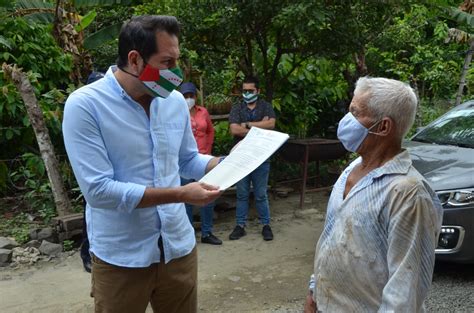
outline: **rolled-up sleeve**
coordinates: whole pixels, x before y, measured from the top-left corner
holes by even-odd
[[[390,217],[388,227],[388,247],[387,260],[389,275],[389,279],[383,290],[382,303],[379,312],[419,312],[423,310],[423,301],[427,296],[431,283],[435,257],[435,250],[440,223],[439,217],[435,209],[439,203],[434,203],[428,192],[423,188],[422,184],[416,184],[412,186],[401,186],[396,190],[397,194],[390,205]]]
[[[65,106],[63,124],[63,133],[66,150],[77,181],[86,200],[90,205],[96,208],[109,209],[114,209],[125,212],[132,212],[141,200],[147,186],[129,182],[122,182],[114,180],[114,171],[111,163],[103,140],[101,134],[98,121],[94,113],[92,100],[77,94],[72,94],[68,99]]]

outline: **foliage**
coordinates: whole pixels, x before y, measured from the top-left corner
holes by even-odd
[[[74,241],[72,240],[65,240],[62,242],[63,246],[63,250],[66,252],[67,251],[71,251],[74,247]]]
[[[378,38],[368,47],[367,56],[368,72],[375,76],[384,76],[411,82],[418,91],[420,98],[450,99],[455,92],[461,68],[461,61],[464,48],[453,43],[449,44],[444,44],[448,31],[446,22],[434,19],[431,12],[426,6],[414,5],[410,10],[401,16],[394,19],[394,23],[381,32]]]
[[[301,66],[296,69],[292,69],[291,62],[288,61],[289,57],[283,57],[282,61],[279,65],[279,70],[284,76],[286,71],[292,71],[288,78],[288,85],[276,94],[273,103],[274,108],[279,112],[278,124],[278,128],[299,138],[303,138],[317,133],[323,136],[328,136],[328,129],[332,124],[333,126],[343,113],[345,109],[333,104],[341,103],[345,98],[348,86],[341,74],[333,70],[338,66],[334,62],[321,58],[305,60]],[[320,114],[324,114],[324,119],[320,119]]]
[[[229,123],[226,121],[219,121],[214,124],[215,134],[214,139],[213,152],[212,150],[213,155],[225,155],[229,154],[231,149],[233,145],[233,139],[229,131]]]
[[[0,23],[0,31],[9,43],[8,47],[0,45],[0,62],[14,63],[27,72],[36,94],[40,99],[42,108],[46,113],[46,120],[49,126],[56,129],[52,132],[59,135],[59,117],[62,111],[58,105],[65,99],[65,94],[57,88],[66,88],[69,82],[68,78],[72,65],[70,56],[64,54],[56,44],[50,33],[51,28],[44,25],[30,23],[20,18],[6,20]],[[29,150],[34,145],[34,138],[22,99],[14,85],[5,81],[4,77],[0,74],[0,84],[2,88],[0,95],[0,123],[2,127],[0,131],[0,146],[8,145],[10,149],[1,149],[0,154],[1,158],[12,158],[22,151]]]
[[[409,138],[415,134],[420,127],[424,127],[445,113],[450,109],[449,104],[443,103],[431,103],[427,101],[422,101],[422,103],[418,106],[418,110],[414,124],[407,134],[406,138]]]
[[[393,1],[350,1],[260,0],[199,1],[139,0],[128,2],[109,0],[65,1],[66,11],[76,20],[72,24],[81,35],[74,39],[82,40],[92,57],[95,70],[104,71],[115,62],[117,51],[116,35],[119,25],[135,14],[158,14],[175,15],[183,25],[180,37],[181,65],[187,72],[187,80],[195,81],[202,77],[205,104],[222,103],[240,94],[241,82],[245,74],[256,74],[260,77],[262,96],[272,103],[277,113],[277,128],[296,137],[322,136],[327,138],[335,137],[336,124],[349,105],[355,83],[360,76],[368,75],[395,78],[408,82],[415,88],[421,100],[416,126],[425,125],[446,110],[456,90],[467,45],[458,41],[447,42],[450,30],[455,28],[465,32],[464,38],[468,40],[472,31],[472,12],[458,11],[454,0],[420,1],[409,0]],[[65,53],[52,35],[57,33],[51,11],[52,3],[33,0],[7,0],[0,3],[0,62],[16,63],[27,71],[44,114],[60,163],[62,176],[77,211],[82,210],[81,197],[71,169],[66,159],[61,136],[62,105],[67,95],[76,88],[70,77],[76,75],[71,54]],[[0,161],[0,195],[19,195],[27,209],[48,221],[55,213],[49,185],[23,103],[15,88],[0,76],[0,160],[9,159],[14,161]],[[214,155],[227,155],[233,144],[227,121],[215,122]],[[271,179],[300,176],[299,166],[285,166],[275,158]],[[474,89],[474,69],[469,69],[464,98],[470,98]],[[20,16],[28,9],[42,8],[48,12],[37,12],[24,18]],[[74,64],[86,64],[89,59],[84,55]],[[21,228],[16,230],[16,236],[21,237],[27,232]],[[345,160],[327,166],[341,167]],[[22,225],[23,218],[13,218]]]
[[[129,19],[133,15],[133,10],[130,6],[117,5],[110,7],[100,7],[96,9],[97,13],[97,16],[91,24],[85,31],[90,41],[94,40],[95,37],[99,40],[94,46],[90,47],[88,41],[85,42],[85,47],[89,49],[93,62],[94,69],[100,71],[105,72],[111,64],[115,64],[117,56],[117,41],[118,30],[123,22]],[[104,38],[99,31],[102,30],[110,35],[114,35],[115,36]],[[107,31],[112,28],[112,33]]]
[[[12,185],[19,191],[24,191],[23,199],[28,205],[31,211],[39,213],[43,220],[47,223],[56,215],[55,208],[49,183],[47,177],[42,159],[37,155],[30,153],[25,153],[19,160],[19,165],[15,166],[15,170],[10,175]]]
[[[12,218],[6,219],[0,219],[0,235],[8,237],[14,237],[17,243],[21,244],[26,243],[29,239],[29,222],[26,213],[21,213]]]
[[[20,18],[6,18],[0,25],[0,32],[8,44],[0,46],[0,62],[14,63],[23,68],[25,72],[30,71],[38,74],[41,80],[35,87],[39,92],[50,90],[58,86],[66,86],[69,82],[68,75],[71,70],[71,57],[63,53],[56,44],[51,34],[51,27],[46,25],[32,23]],[[2,79],[2,85],[4,85],[3,77]]]

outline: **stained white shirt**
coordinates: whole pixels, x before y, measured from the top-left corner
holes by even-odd
[[[355,166],[361,162],[361,157],[351,163],[341,175],[335,185],[329,200],[325,225],[316,248],[314,273],[315,279],[315,287],[313,293],[319,311],[326,312],[424,312],[423,303],[428,293],[431,283],[435,257],[435,249],[442,222],[442,207],[436,195],[421,175],[414,169],[408,152],[404,150],[399,154],[381,167],[373,170],[360,180],[351,190],[347,196],[343,198],[347,177]]]

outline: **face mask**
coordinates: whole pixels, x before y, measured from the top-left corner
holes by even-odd
[[[242,94],[244,102],[248,104],[251,103],[255,102],[258,98],[258,94],[256,93],[247,92]]]
[[[369,131],[378,124],[379,124],[381,120],[377,122],[368,129],[363,126],[353,115],[350,111],[340,120],[337,131],[337,136],[347,151],[356,152],[369,133],[376,134],[378,133],[375,133]]]
[[[193,98],[189,98],[185,99],[188,105],[188,107],[190,110],[193,106],[194,108],[195,103],[195,99]]]
[[[167,98],[171,93],[175,89],[180,85],[183,80],[183,76],[181,70],[177,67],[169,69],[161,70],[153,67],[148,64],[146,64],[145,68],[141,74],[138,77],[148,89],[155,97]]]

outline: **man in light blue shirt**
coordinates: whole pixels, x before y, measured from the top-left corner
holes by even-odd
[[[215,200],[220,194],[216,186],[210,186],[197,182],[180,187],[180,176],[197,180],[219,163],[219,158],[199,154],[191,128],[188,107],[181,93],[174,90],[183,79],[176,65],[179,54],[178,36],[179,24],[173,16],[139,16],[124,24],[119,37],[119,54],[117,65],[110,68],[103,79],[74,91],[67,100],[64,113],[63,132],[67,152],[77,180],[87,202],[86,216],[92,259],[92,291],[97,312],[144,312],[149,301],[156,312],[196,312],[197,261],[194,231],[187,217],[183,202],[201,206]]]
[[[338,137],[347,150],[357,152],[360,156],[345,169],[334,186],[328,205],[325,226],[316,248],[314,271],[305,307],[305,312],[418,312],[424,312],[424,301],[430,288],[435,258],[435,249],[442,222],[442,207],[436,195],[422,176],[414,169],[408,152],[401,148],[402,140],[413,124],[417,103],[416,95],[409,86],[399,81],[381,78],[360,78],[347,114],[340,122],[338,128]]]

